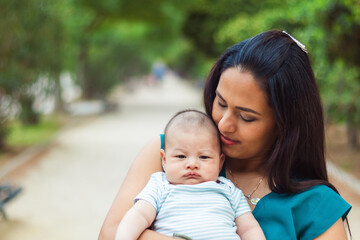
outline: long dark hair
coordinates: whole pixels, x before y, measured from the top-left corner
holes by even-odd
[[[325,160],[325,144],[323,111],[319,92],[307,53],[287,34],[278,30],[271,30],[241,42],[227,49],[214,65],[206,81],[204,91],[204,103],[207,114],[212,115],[212,108],[216,90],[220,76],[228,68],[237,67],[252,74],[261,88],[266,93],[268,104],[273,110],[278,131],[278,135],[268,156],[264,161],[266,167],[269,186],[272,191],[279,193],[294,193],[303,191],[313,186],[320,184],[326,185],[337,191],[333,185],[329,184]]]

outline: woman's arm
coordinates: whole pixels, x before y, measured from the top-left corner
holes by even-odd
[[[346,240],[348,239],[347,236],[343,220],[341,218],[336,222],[331,226],[331,227],[318,237],[313,240]]]
[[[160,136],[148,143],[141,151],[135,159],[131,166],[109,211],[102,226],[98,240],[114,240],[117,228],[122,218],[125,214],[132,206],[134,197],[144,188],[152,173],[162,171],[160,156]],[[153,234],[157,236],[156,232],[146,230],[140,239],[152,239],[151,236]],[[161,239],[154,237],[157,239]]]

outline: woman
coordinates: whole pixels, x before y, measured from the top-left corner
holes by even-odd
[[[219,128],[223,145],[222,149],[227,158],[222,173],[244,192],[247,197],[254,214],[268,239],[347,239],[346,232],[343,221],[351,207],[338,194],[333,186],[329,183],[326,170],[324,147],[324,126],[322,109],[319,93],[305,47],[285,32],[273,30],[261,34],[230,47],[217,61],[211,71],[205,85],[204,98],[206,112],[211,116]],[[159,158],[160,139],[158,137],[144,148],[133,163],[109,212],[102,228],[99,239],[113,239],[117,226],[125,212],[131,207],[133,198],[145,185],[152,173],[162,170]],[[139,239],[171,239],[146,229]]]

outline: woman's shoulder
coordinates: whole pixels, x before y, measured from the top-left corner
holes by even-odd
[[[324,232],[336,222],[340,217],[345,218],[352,207],[337,193],[329,187],[324,185],[316,185],[302,192],[298,193],[279,194],[272,192],[261,199],[253,212],[254,216],[258,220],[266,235],[271,236],[276,236],[276,233],[287,232],[296,239],[306,237],[303,239],[312,239]]]
[[[149,179],[152,173],[162,171],[162,165],[160,159],[161,159],[160,154],[160,146],[161,142],[159,136],[158,136],[148,141],[138,154],[132,164],[127,175],[127,179],[131,180],[128,182],[134,182],[140,179],[144,185]]]
[[[309,200],[307,201],[315,202],[321,200],[325,201],[329,201],[329,205],[330,204],[334,201],[336,201],[334,203],[338,202],[339,200],[344,201],[342,197],[334,190],[328,186],[324,185],[316,185],[304,191],[299,193],[287,194],[283,194],[284,196],[283,197],[287,198],[292,199],[297,202],[298,201]]]
[[[318,209],[324,206],[335,207],[339,205],[348,205],[347,203],[339,194],[329,187],[325,185],[316,185],[302,192],[298,193],[288,193],[278,194],[273,192],[268,195],[264,197],[264,201],[268,201],[268,204],[281,204],[283,207],[286,206],[293,208],[295,207],[311,209],[314,208]],[[322,206],[319,206],[320,203]]]
[[[337,197],[340,195],[339,194],[329,187],[325,185],[316,185],[304,191],[299,193],[285,194],[284,195],[285,199],[286,197],[288,198],[296,200],[310,199],[314,199],[330,197]]]
[[[294,194],[296,195],[294,196],[303,196],[316,194],[316,195],[320,194],[321,195],[340,195],[333,190],[333,189],[328,186],[324,185],[316,185],[302,192]]]

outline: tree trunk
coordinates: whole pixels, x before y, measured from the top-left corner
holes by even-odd
[[[357,126],[354,119],[356,115],[356,108],[354,104],[351,104],[347,111],[346,121],[347,137],[348,141],[348,145],[352,150],[356,150],[359,148],[358,141],[358,131]]]
[[[82,90],[82,97],[86,99],[89,97],[87,91],[86,71],[87,65],[87,53],[88,49],[86,44],[84,43],[82,43],[80,47],[77,64],[77,78],[80,86]]]
[[[36,125],[39,121],[39,113],[35,112],[33,108],[34,98],[34,96],[31,96],[25,93],[21,93],[18,99],[19,103],[20,103],[21,109],[19,117],[22,124],[27,125]]]
[[[6,144],[6,137],[8,133],[7,119],[6,118],[2,112],[1,112],[0,113],[0,150],[4,148]],[[1,99],[1,95],[0,97]],[[1,111],[1,109],[0,110]]]
[[[60,82],[60,73],[58,73],[54,75],[55,85],[55,112],[58,113],[64,113],[64,103],[62,97],[62,90]]]

